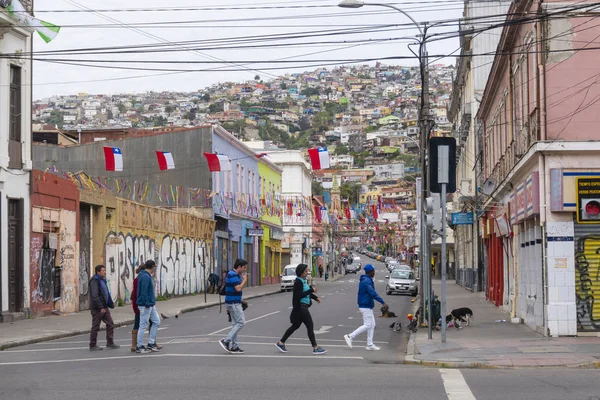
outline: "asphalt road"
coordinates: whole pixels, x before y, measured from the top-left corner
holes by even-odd
[[[240,334],[240,345],[247,353],[243,355],[226,354],[216,342],[230,330],[225,314],[220,314],[217,307],[163,320],[158,340],[164,347],[163,353],[137,354],[129,352],[130,326],[116,330],[117,343],[123,345],[122,349],[90,353],[87,349],[87,335],[11,349],[0,353],[0,400],[7,400],[102,400],[115,398],[140,399],[245,399],[249,400],[338,399],[488,399],[600,399],[599,372],[592,370],[445,370],[400,365],[408,337],[407,332],[393,332],[387,326],[394,320],[378,318],[374,342],[383,349],[378,352],[365,351],[366,340],[364,336],[356,340],[352,349],[346,347],[342,337],[360,325],[361,319],[356,306],[356,291],[359,276],[349,275],[336,282],[320,283],[318,289],[323,303],[314,305],[311,310],[317,331],[317,342],[329,352],[320,356],[313,355],[303,326],[287,341],[288,354],[281,354],[274,345],[289,325],[291,293],[284,293],[251,300],[246,314],[247,324]],[[377,268],[376,288],[395,313],[404,318],[414,307],[409,296],[384,296],[385,272],[382,264],[365,258]]]

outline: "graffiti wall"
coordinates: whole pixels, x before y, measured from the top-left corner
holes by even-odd
[[[108,232],[105,241],[105,263],[112,297],[115,302],[120,299],[127,303],[130,299],[136,267],[147,260],[152,259],[156,261],[156,284],[157,294],[164,296],[176,296],[202,292],[212,264],[211,247],[214,228],[214,221],[204,219],[188,214],[183,214],[147,206],[119,199],[116,229]]]
[[[575,255],[575,272],[576,294],[577,320],[578,331],[600,331],[600,235],[587,235],[577,240],[577,251]]]

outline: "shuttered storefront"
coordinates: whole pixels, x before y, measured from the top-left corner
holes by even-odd
[[[578,224],[576,221],[574,225],[575,241],[575,275],[576,297],[577,327],[577,332],[600,332],[600,224]]]

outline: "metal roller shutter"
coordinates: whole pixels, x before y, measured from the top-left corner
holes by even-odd
[[[594,224],[577,224],[576,221],[574,225],[575,241],[575,278],[576,292],[577,328],[578,332],[600,332],[600,225]]]

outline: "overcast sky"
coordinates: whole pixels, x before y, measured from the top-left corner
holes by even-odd
[[[71,56],[63,54],[34,54],[35,59],[46,58],[55,62],[34,61],[34,99],[57,95],[84,92],[92,94],[107,94],[170,90],[177,91],[197,91],[218,82],[251,80],[256,74],[265,80],[281,74],[314,70],[317,66],[352,60],[404,56],[412,59],[382,61],[387,64],[419,65],[407,46],[418,33],[407,17],[395,11],[380,7],[365,7],[358,9],[342,9],[337,7],[338,1],[322,0],[172,0],[168,1],[148,0],[35,0],[36,17],[63,27],[58,36],[48,45],[35,35],[34,52],[160,44],[164,48],[178,51],[129,54],[83,55]],[[420,23],[461,18],[462,2],[446,0],[397,0],[388,2],[402,8]],[[428,43],[428,54],[458,54],[459,40],[453,39]],[[125,70],[56,63],[73,62],[115,67],[165,69],[170,71]],[[308,34],[314,36],[301,38],[283,38],[265,41],[264,35]],[[187,42],[186,46],[194,46],[203,50],[187,50],[168,42]],[[226,50],[206,48],[216,46],[236,46],[244,48]],[[183,61],[191,63],[148,63],[148,61]],[[437,61],[454,65],[454,57]],[[434,32],[457,30],[455,26],[438,29]],[[89,60],[117,61],[101,64],[93,64]],[[264,61],[260,64],[230,63],[235,62]],[[164,9],[187,8],[194,10],[174,11]],[[279,45],[257,49],[256,45]],[[228,8],[224,10],[208,10],[212,7]],[[261,35],[263,40],[247,39]],[[194,72],[180,72],[172,70],[194,70]],[[105,10],[126,10],[117,13]],[[358,28],[365,32],[351,33]],[[274,63],[283,60],[293,63]],[[151,9],[160,11],[144,11],[140,9]],[[288,69],[266,70],[284,67]],[[263,7],[257,10],[247,8]]]

